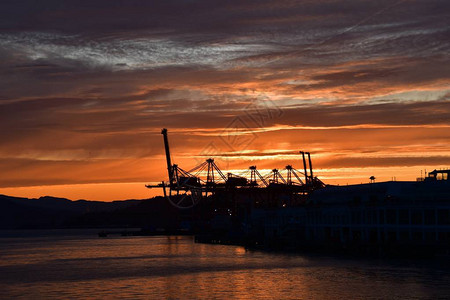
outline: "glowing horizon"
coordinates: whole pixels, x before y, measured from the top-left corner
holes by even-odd
[[[47,195],[78,199],[110,201],[131,198],[146,198],[156,195],[144,187],[144,183],[166,181],[166,169],[160,128],[168,128],[172,154],[176,163],[188,170],[209,156],[214,157],[222,169],[243,170],[255,164],[261,169],[282,168],[289,163],[300,168],[298,150],[310,151],[317,176],[330,184],[365,183],[372,174],[379,180],[415,180],[422,171],[450,167],[450,42],[448,38],[447,3],[437,0],[425,1],[373,2],[351,0],[344,3],[324,0],[300,2],[282,1],[256,3],[201,1],[196,5],[175,0],[169,4],[140,2],[134,6],[101,0],[81,7],[78,3],[51,1],[45,7],[7,3],[0,13],[0,117],[0,193],[15,196],[37,197]]]

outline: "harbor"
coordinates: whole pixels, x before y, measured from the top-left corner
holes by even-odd
[[[262,176],[254,165],[249,168],[250,179],[229,173],[225,176],[211,157],[188,172],[172,163],[168,139],[167,128],[162,131],[167,160],[168,180],[147,188],[162,188],[166,199],[174,206],[181,210],[201,209],[203,213],[190,221],[197,224],[194,238],[198,242],[243,245],[247,247],[267,249],[325,251],[339,253],[353,253],[374,255],[449,256],[450,249],[450,170],[434,170],[416,181],[399,181],[377,182],[371,177],[371,183],[340,186],[326,184],[314,175],[310,153],[299,151],[304,168],[300,171],[289,165],[283,170],[273,169],[269,175]]]

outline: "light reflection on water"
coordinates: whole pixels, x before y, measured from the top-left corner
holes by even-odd
[[[337,258],[247,251],[243,247],[201,244],[195,244],[191,237],[124,237],[100,238],[93,236],[54,236],[43,237],[0,238],[0,298],[93,298],[200,299],[227,298],[242,299],[403,299],[450,298],[450,271],[447,264],[436,261],[411,264],[405,261],[385,261],[366,259]]]

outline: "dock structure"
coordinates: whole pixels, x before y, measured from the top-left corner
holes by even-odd
[[[382,252],[387,251],[407,254],[412,252],[423,253],[435,252],[450,254],[450,181],[436,181],[431,179],[423,182],[388,182],[343,186],[329,186],[310,195],[307,203],[287,209],[270,210],[266,209],[253,209],[252,221],[255,235],[259,235],[259,239],[267,243],[285,247],[312,248],[324,248],[339,250],[363,250],[367,252]]]
[[[370,183],[342,186],[326,185],[314,175],[310,152],[299,151],[303,165],[303,171],[295,169],[292,165],[288,165],[282,170],[274,168],[269,174],[262,175],[254,165],[249,167],[249,177],[229,173],[225,176],[212,158],[187,171],[172,163],[168,143],[167,129],[162,129],[163,134],[168,172],[168,180],[156,185],[147,185],[148,188],[162,188],[165,196],[170,203],[180,209],[192,209],[198,205],[207,206],[211,212],[207,218],[208,228],[196,234],[196,241],[203,242],[245,245],[251,247],[327,250],[409,254],[420,253],[437,253],[450,255],[450,170],[435,170],[419,181],[403,182],[375,182],[375,176],[370,177]]]

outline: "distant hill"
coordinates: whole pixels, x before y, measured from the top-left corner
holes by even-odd
[[[60,228],[82,228],[117,227],[140,227],[144,228],[161,227],[165,228],[172,227],[177,227],[180,221],[180,212],[174,208],[162,197],[155,197],[150,199],[140,200],[128,200],[108,202],[93,201],[81,200],[73,201],[63,198],[58,198],[47,196],[36,199],[31,199],[0,195],[0,229],[27,229]]]

